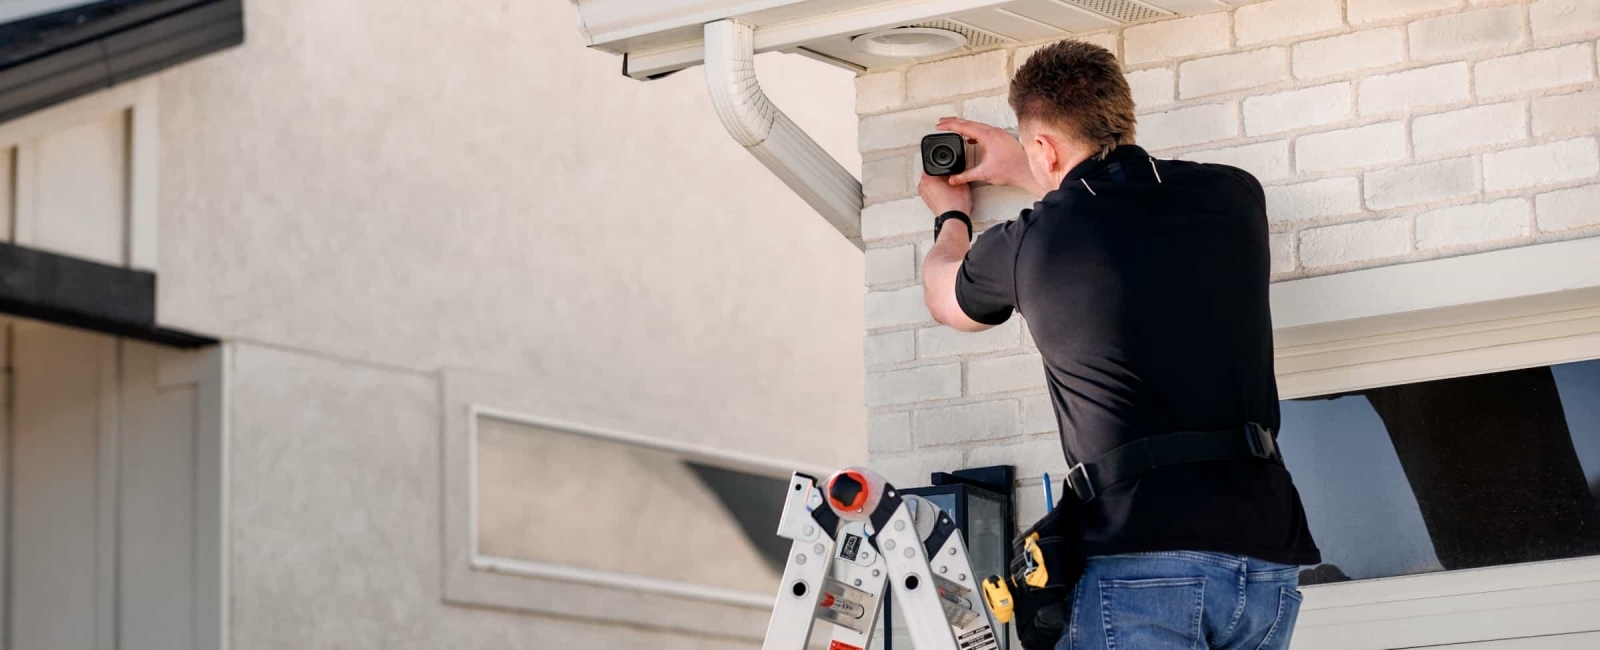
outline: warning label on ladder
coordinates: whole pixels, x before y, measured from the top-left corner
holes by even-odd
[[[985,625],[959,637],[958,642],[961,650],[998,650],[999,644],[989,626]]]
[[[845,643],[835,640],[830,642],[829,650],[863,650],[863,648]]]

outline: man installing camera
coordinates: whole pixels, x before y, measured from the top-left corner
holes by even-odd
[[[1097,46],[1067,40],[1039,50],[1015,73],[1008,99],[1019,120],[1018,139],[995,127],[953,118],[941,120],[938,129],[958,133],[982,151],[979,165],[949,177],[924,176],[918,190],[936,216],[936,240],[923,265],[926,305],[937,322],[967,332],[983,331],[1022,311],[1042,356],[1070,471],[1062,510],[1075,513],[1085,564],[1070,598],[1058,649],[1287,648],[1299,608],[1298,566],[1320,563],[1296,490],[1275,446],[1279,419],[1268,296],[1270,259],[1263,190],[1252,175],[1232,167],[1153,159],[1134,143],[1136,121],[1129,87],[1113,54]],[[1034,208],[985,232],[971,247],[969,181],[1014,186],[1041,198]]]

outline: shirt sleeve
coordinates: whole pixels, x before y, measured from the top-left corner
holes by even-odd
[[[1018,219],[994,226],[982,232],[973,243],[956,278],[955,291],[958,304],[964,313],[975,322],[987,325],[998,325],[1007,321],[1017,305],[1015,271],[1017,255],[1030,211],[1025,211]]]

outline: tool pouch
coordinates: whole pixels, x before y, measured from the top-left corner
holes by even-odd
[[[1004,584],[1009,589],[1012,620],[1024,650],[1051,650],[1061,638],[1065,627],[1069,623],[1073,592],[1083,571],[1084,559],[1080,545],[1079,517],[1081,505],[1070,493],[1058,506],[1033,526],[1020,534],[1013,542],[1011,563]]]

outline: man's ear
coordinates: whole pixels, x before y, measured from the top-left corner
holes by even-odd
[[[1058,167],[1061,163],[1061,152],[1058,147],[1058,142],[1052,137],[1042,132],[1035,135],[1046,168],[1051,174],[1059,173]]]

